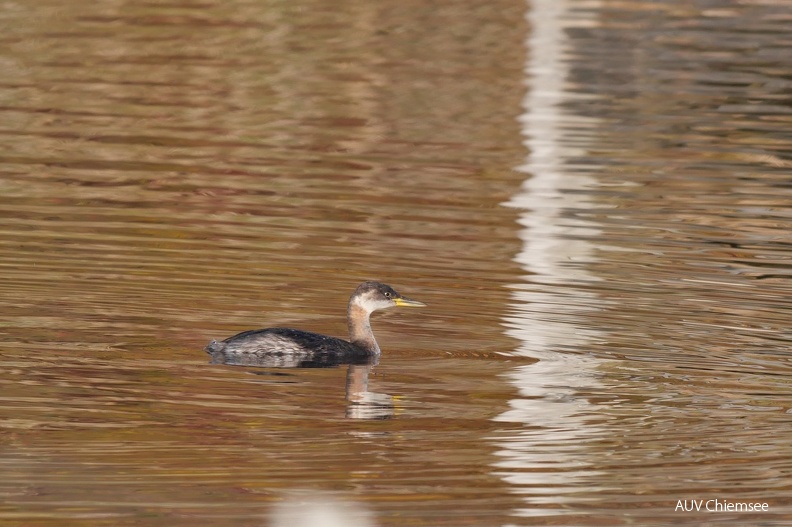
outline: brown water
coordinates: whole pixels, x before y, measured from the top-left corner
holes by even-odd
[[[379,525],[789,525],[792,521],[792,241],[792,45],[789,2],[447,2],[97,2],[63,8],[61,2],[11,2],[0,13],[3,75],[0,81],[0,324],[0,524],[12,526]],[[292,370],[211,364],[201,348],[211,339],[267,325],[291,326],[343,336],[345,300],[358,281],[375,278],[430,306],[386,313],[373,321],[384,354],[378,365]],[[682,512],[678,501],[767,502],[767,512]]]

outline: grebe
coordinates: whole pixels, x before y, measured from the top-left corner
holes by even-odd
[[[348,317],[349,341],[316,333],[287,328],[271,328],[247,331],[238,334],[219,342],[214,340],[205,347],[205,351],[214,357],[218,355],[228,358],[240,358],[252,355],[256,356],[279,357],[302,360],[311,360],[317,358],[355,358],[378,357],[381,352],[373,334],[370,323],[370,314],[377,310],[398,306],[425,306],[426,304],[402,296],[389,286],[378,282],[368,281],[359,285],[351,296],[348,305],[347,313]],[[289,360],[290,365],[295,360]]]

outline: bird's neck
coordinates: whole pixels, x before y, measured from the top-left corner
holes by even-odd
[[[372,353],[379,354],[380,350],[372,331],[370,323],[370,313],[358,304],[354,303],[350,303],[348,309],[348,322],[350,342]]]

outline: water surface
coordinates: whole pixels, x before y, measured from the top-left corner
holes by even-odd
[[[340,515],[344,525],[784,525],[792,521],[790,294],[790,144],[788,6],[770,3],[576,2],[400,3],[243,2],[159,3],[102,1],[65,11],[54,1],[9,5],[0,17],[6,74],[0,84],[0,294],[4,306],[0,339],[0,519],[7,525],[171,526],[316,524],[305,516],[313,503],[325,521]],[[299,369],[213,364],[201,348],[211,339],[270,324],[345,336],[345,302],[356,285],[365,279],[380,279],[429,307],[381,314],[372,322],[384,354],[378,364]],[[733,502],[767,502],[768,513],[675,512],[678,501],[717,499]]]

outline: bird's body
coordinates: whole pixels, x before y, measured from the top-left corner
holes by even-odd
[[[322,359],[343,360],[354,361],[379,356],[380,349],[373,335],[370,324],[370,314],[376,310],[396,306],[422,306],[426,304],[403,297],[389,286],[376,282],[363,282],[355,291],[350,298],[347,311],[350,341],[316,333],[287,328],[273,328],[245,331],[219,342],[214,340],[206,346],[205,351],[214,357],[221,355],[225,362],[244,363],[246,357],[281,357],[289,363]]]

